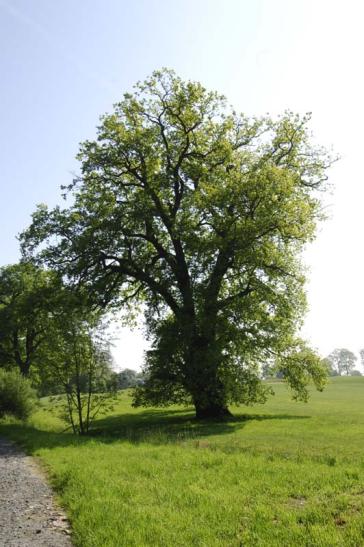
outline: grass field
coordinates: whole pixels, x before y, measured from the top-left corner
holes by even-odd
[[[39,457],[46,467],[61,502],[66,509],[72,523],[74,544],[79,547],[156,546],[364,546],[364,378],[334,378],[323,393],[313,392],[309,403],[294,403],[284,384],[275,384],[276,395],[264,406],[233,409],[237,420],[219,424],[203,424],[193,421],[193,412],[182,408],[151,410],[132,410],[127,393],[123,393],[114,412],[96,422],[94,435],[79,439],[68,433],[59,433],[65,426],[49,414],[46,400],[27,426],[8,422],[0,422],[0,433],[17,441],[30,453]]]

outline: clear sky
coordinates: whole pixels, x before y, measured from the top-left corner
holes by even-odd
[[[235,107],[248,114],[278,113],[288,108],[302,113],[313,111],[312,131],[318,142],[334,149],[343,158],[329,171],[334,190],[325,202],[330,219],[322,225],[316,242],[306,251],[306,262],[310,268],[308,290],[310,309],[304,329],[305,335],[324,355],[336,347],[347,347],[355,351],[364,346],[363,312],[364,308],[363,205],[364,192],[363,179],[364,75],[363,71],[364,39],[363,34],[364,6],[360,0],[224,0],[33,0],[0,0],[0,178],[1,196],[0,265],[18,261],[19,253],[15,237],[30,221],[30,215],[37,203],[44,202],[52,206],[61,201],[59,186],[70,182],[78,164],[74,159],[80,141],[94,136],[99,115],[108,111],[135,82],[146,77],[156,68],[171,67],[182,77],[201,81],[205,86],[223,92]],[[119,367],[140,367],[144,344],[141,334],[122,331],[114,353]]]

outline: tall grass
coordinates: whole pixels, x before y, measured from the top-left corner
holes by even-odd
[[[221,423],[201,423],[194,421],[192,410],[180,408],[148,410],[132,410],[127,393],[123,393],[113,412],[97,421],[92,435],[83,439],[64,431],[64,424],[49,414],[46,399],[28,426],[6,422],[0,426],[0,433],[14,439],[39,458],[48,471],[55,489],[71,520],[75,545],[80,547],[157,546],[364,546],[364,378],[338,378],[331,382],[324,393],[313,392],[309,404],[292,402],[284,384],[274,384],[276,395],[264,406],[234,409],[236,419]]]

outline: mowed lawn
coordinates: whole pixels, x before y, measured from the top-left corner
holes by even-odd
[[[18,441],[30,453],[39,457],[45,466],[72,523],[74,544],[79,547],[156,546],[364,546],[364,378],[334,378],[323,393],[313,392],[308,404],[293,402],[284,384],[274,384],[276,395],[264,406],[232,409],[238,419],[225,423],[203,424],[193,421],[193,412],[182,408],[143,410],[131,408],[129,395],[124,392],[113,412],[96,423],[93,435],[82,439],[61,431],[65,426],[49,414],[46,399],[27,427],[7,421],[0,424],[0,433]]]

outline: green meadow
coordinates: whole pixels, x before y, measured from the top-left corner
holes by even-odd
[[[38,457],[71,521],[73,542],[77,547],[158,546],[364,546],[364,378],[333,378],[323,393],[313,391],[307,404],[293,402],[284,383],[273,384],[276,394],[263,406],[232,408],[236,419],[222,423],[201,423],[194,421],[192,410],[179,407],[164,409],[132,409],[128,392],[122,392],[113,411],[96,421],[91,436],[79,438],[64,430],[66,426],[49,412],[50,401],[45,398],[26,426],[6,419],[0,423],[0,434],[17,441],[29,454]]]

